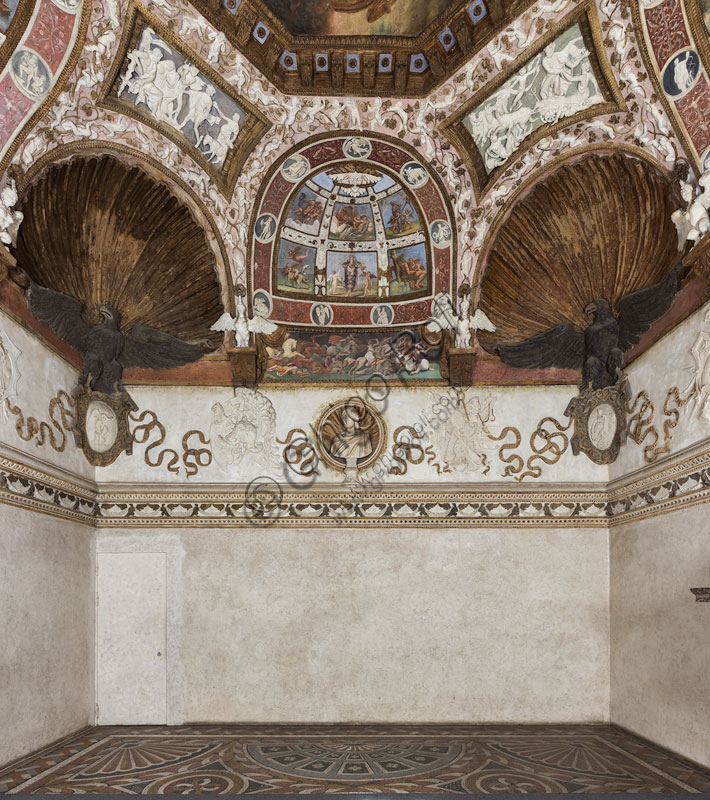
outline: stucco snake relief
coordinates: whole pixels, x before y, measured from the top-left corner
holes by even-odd
[[[471,181],[457,154],[436,128],[451,110],[461,105],[509,65],[535,40],[552,29],[572,6],[572,0],[540,0],[428,98],[423,101],[311,97],[286,97],[276,90],[202,18],[195,15],[185,2],[151,1],[149,10],[181,35],[185,45],[218,70],[237,93],[256,106],[274,127],[247,159],[230,201],[223,197],[207,175],[186,152],[142,122],[97,107],[96,101],[116,52],[118,35],[128,5],[117,0],[98,0],[94,5],[85,50],[68,86],[15,155],[14,162],[25,169],[54,148],[83,140],[110,141],[150,155],[192,188],[213,217],[231,260],[230,267],[234,282],[245,282],[247,239],[246,209],[252,208],[260,178],[279,155],[311,135],[337,128],[373,131],[393,135],[411,144],[443,179],[455,205],[461,249],[462,274],[472,278],[492,223],[514,190],[561,153],[600,143],[620,143],[647,148],[669,166],[682,151],[664,111],[652,101],[653,90],[640,62],[625,0],[601,0],[598,8],[607,53],[629,109],[627,113],[607,115],[567,127],[537,142],[531,149],[511,159],[490,191],[476,207]]]

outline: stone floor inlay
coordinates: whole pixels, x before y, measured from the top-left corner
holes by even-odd
[[[669,752],[613,726],[591,725],[522,726],[506,725],[341,726],[193,725],[174,727],[115,727],[93,728],[66,739],[0,771],[0,792],[14,794],[265,794],[412,793],[438,795],[490,794],[649,793],[680,794],[710,792],[710,772]]]

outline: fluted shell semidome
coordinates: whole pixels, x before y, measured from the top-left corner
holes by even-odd
[[[669,177],[645,161],[619,153],[611,155],[591,155],[576,163],[560,167],[515,205],[493,241],[482,282],[480,305],[498,329],[494,334],[479,333],[483,347],[490,347],[494,341],[520,341],[563,322],[572,322],[584,328],[589,324],[583,308],[595,298],[609,298],[615,311],[618,300],[661,279],[678,260],[677,234],[670,215],[680,204]]]
[[[80,299],[89,310],[106,303],[120,310],[124,330],[139,322],[151,325],[187,341],[220,342],[208,328],[222,312],[221,294],[212,251],[203,230],[188,209],[167,188],[139,168],[127,165],[112,156],[77,158],[48,167],[24,192],[21,209],[25,216],[21,226],[16,247],[17,260],[36,282]]]

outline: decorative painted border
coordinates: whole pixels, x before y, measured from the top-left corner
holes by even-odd
[[[353,303],[333,302],[330,297],[290,299],[272,290],[272,262],[278,236],[264,244],[255,238],[256,220],[264,214],[271,214],[279,221],[287,203],[298,184],[289,182],[281,173],[282,165],[296,154],[303,154],[311,164],[308,175],[331,164],[351,160],[342,152],[342,144],[351,137],[367,138],[372,144],[372,152],[362,160],[363,164],[371,164],[399,178],[399,170],[409,161],[422,162],[421,154],[402,141],[368,131],[344,130],[314,136],[283,153],[266,174],[256,199],[249,228],[250,232],[247,257],[250,296],[259,289],[273,295],[272,321],[311,328],[311,308],[319,302],[329,302],[333,310],[333,318],[328,328],[342,326],[372,328],[371,313],[374,306],[384,303],[392,305],[394,312],[393,326],[415,325],[431,318],[431,298],[440,292],[451,292],[457,281],[456,257],[457,247],[457,232],[454,215],[448,195],[438,175],[422,163],[428,175],[427,183],[418,188],[406,187],[415,197],[424,214],[423,226],[428,232],[429,224],[438,219],[446,219],[452,230],[452,242],[445,248],[429,247],[432,263],[432,287],[426,298],[398,302],[396,298],[373,298],[370,303]]]
[[[13,457],[0,455],[0,502],[100,527],[294,527],[463,528],[486,527],[577,527],[592,528],[616,526],[710,500],[710,441],[682,452],[659,470],[642,469],[641,474],[603,486],[574,487],[559,485],[515,491],[504,485],[472,490],[471,484],[442,488],[438,485],[366,490],[337,485],[322,485],[318,489],[285,492],[266,507],[258,501],[252,485],[210,485],[157,490],[138,486],[95,486],[90,490],[65,479],[47,465],[32,468]]]
[[[197,163],[213,180],[227,200],[231,199],[240,172],[249,155],[273,125],[255,106],[240,95],[208,64],[183,44],[182,40],[168,27],[138,3],[133,0],[127,14],[120,43],[111,68],[98,100],[99,105],[126,115],[151,127],[176,144],[181,151]],[[222,169],[218,169],[185,137],[169,125],[162,124],[142,109],[119,98],[116,91],[129,49],[136,46],[141,32],[147,25],[171,47],[190,63],[194,65],[221,91],[235,102],[248,116],[226,158]]]
[[[700,166],[704,155],[710,154],[710,128],[707,124],[707,118],[710,113],[710,86],[705,69],[699,69],[699,75],[692,89],[677,100],[668,96],[664,90],[661,78],[661,71],[675,54],[685,48],[699,45],[688,29],[685,15],[678,0],[661,0],[660,3],[646,5],[640,2],[630,3],[634,26],[639,33],[638,39],[642,57],[659,98],[669,116],[674,129],[689,156],[694,160],[696,166]],[[707,50],[701,60],[707,69]],[[698,0],[688,0],[691,4]]]
[[[0,73],[4,69],[9,59],[15,51],[18,44],[32,17],[37,0],[20,0],[14,16],[7,31],[5,40],[0,47]]]
[[[51,88],[41,101],[32,102],[19,89],[9,74],[11,63],[7,63],[0,74],[0,161],[0,176],[4,173],[17,149],[61,92],[78,61],[84,46],[91,10],[91,2],[85,0],[73,15],[51,0],[39,0],[33,11],[32,17],[15,51],[24,45],[44,56],[43,42],[51,41],[51,49],[57,55],[45,60],[50,70]],[[55,27],[56,18],[59,13],[74,19],[71,27]],[[18,110],[23,114],[17,118]]]
[[[626,105],[615,80],[605,52],[595,6],[591,3],[585,2],[553,26],[517,59],[512,62],[481,90],[466,102],[440,125],[441,132],[453,143],[467,167],[472,179],[476,200],[480,201],[499,176],[509,168],[513,161],[528,151],[540,140],[564,128],[597,116],[626,111]],[[544,124],[528,135],[505,163],[488,172],[478,148],[463,124],[464,118],[499,89],[503,84],[563,33],[578,23],[585,43],[589,52],[591,65],[599,86],[606,101],[582,110],[553,124]]]

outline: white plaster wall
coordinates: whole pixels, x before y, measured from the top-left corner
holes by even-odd
[[[20,408],[26,420],[33,416],[38,422],[47,421],[59,441],[59,434],[51,424],[48,412],[49,401],[62,389],[70,394],[77,381],[77,371],[6,313],[0,311],[0,337],[7,338],[21,351],[15,363],[20,376],[10,400],[13,405]],[[63,452],[56,452],[47,441],[39,447],[34,439],[26,442],[21,439],[16,430],[18,417],[8,412],[3,401],[0,411],[0,441],[18,450],[87,479],[93,479],[94,469],[86,460],[81,450],[76,447],[71,433],[66,432],[66,445]],[[55,417],[60,420],[58,412]]]
[[[94,581],[92,528],[31,511],[0,504],[0,764],[6,763],[86,726],[93,721],[93,631]]]
[[[293,428],[302,429],[315,441],[312,429],[322,412],[334,401],[358,396],[382,412],[387,426],[387,452],[391,452],[394,432],[402,425],[420,426],[427,436],[422,446],[431,444],[441,462],[441,428],[448,437],[462,437],[453,424],[448,409],[456,398],[454,390],[447,386],[403,390],[393,385],[385,402],[376,402],[368,396],[367,389],[302,388],[294,390],[259,389],[273,403],[276,413],[276,438],[284,442]],[[521,386],[517,387],[471,387],[466,394],[469,409],[472,397],[493,398],[494,419],[487,424],[493,435],[499,435],[505,426],[514,426],[521,432],[521,444],[516,450],[526,461],[531,455],[530,436],[544,417],[553,416],[564,426],[570,421],[563,413],[577,389],[570,386]],[[181,457],[183,436],[188,431],[198,429],[209,439],[213,405],[232,398],[232,389],[215,387],[156,387],[132,386],[127,388],[141,411],[153,410],[166,429],[166,443],[149,453],[152,461],[163,447],[174,448]],[[481,469],[440,473],[425,459],[418,465],[409,465],[406,475],[388,475],[383,461],[382,472],[387,483],[450,483],[473,482],[485,484],[504,481],[513,486],[519,485],[512,476],[503,477],[505,465],[497,455],[498,444],[484,437],[491,469],[486,475]],[[144,458],[146,445],[135,444],[133,456],[121,456],[114,464],[96,471],[98,482],[184,482],[186,474],[182,465],[178,474],[167,471],[167,457],[160,467],[149,467]],[[541,479],[526,479],[526,485],[548,482],[607,483],[609,467],[596,465],[584,456],[573,456],[569,449],[556,465],[544,465]],[[248,483],[262,474],[283,482],[284,470],[282,444],[275,447],[278,454],[271,468],[254,467],[248,458],[224,470],[215,462],[189,479],[191,483]],[[342,483],[343,475],[321,462],[317,478],[320,483]],[[291,483],[309,485],[312,480],[302,478],[292,471]],[[370,481],[375,475],[374,467],[364,477]],[[193,437],[190,445],[200,447],[197,437]],[[378,383],[371,394],[383,391]],[[510,443],[514,438],[509,434],[505,442]]]
[[[170,533],[100,531],[98,549],[159,551],[166,547],[176,555],[168,574],[170,650],[168,705],[175,713],[184,702],[184,721],[332,722],[339,721],[589,722],[607,720],[609,699],[608,538],[606,529],[505,530],[261,530],[193,530]],[[178,536],[182,547],[167,540]]]
[[[708,505],[698,505],[612,529],[610,536],[611,554],[611,717],[612,721],[706,766],[710,764],[710,605],[696,602],[689,588],[710,586],[710,538],[708,534]]]

